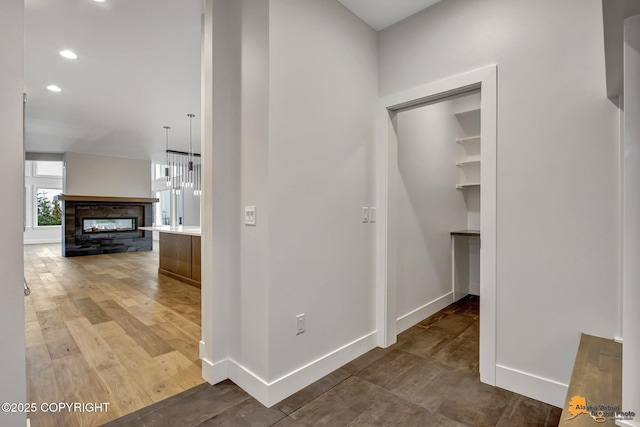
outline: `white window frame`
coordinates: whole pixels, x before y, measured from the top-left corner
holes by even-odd
[[[43,161],[38,160],[36,161],[31,161],[32,165],[31,169],[31,176],[35,178],[47,178],[58,179],[62,180],[63,174],[64,174],[64,170],[61,173],[61,175],[54,175],[38,174],[38,170],[37,166],[38,162],[45,162]],[[64,168],[64,164],[61,166]],[[60,161],[60,163],[64,163],[62,162]]]
[[[32,219],[33,229],[50,229],[61,228],[61,225],[38,225],[37,204],[37,195],[40,189],[47,190],[60,190],[60,193],[62,193],[62,185],[58,186],[36,185],[32,185],[32,191],[33,191],[31,200],[32,208]],[[60,221],[64,221],[63,217]]]
[[[37,175],[37,170],[36,161],[29,160],[25,162],[25,187],[24,191],[25,197],[25,217],[26,219],[25,230],[61,229],[61,225],[56,225],[42,226],[38,225],[37,210],[37,195],[39,189],[56,190],[63,192],[63,176]]]

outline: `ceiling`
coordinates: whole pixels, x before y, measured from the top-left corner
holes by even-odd
[[[162,159],[165,146],[165,125],[171,126],[169,137],[170,148],[185,151],[189,148],[189,120],[186,113],[194,113],[193,130],[194,147],[198,146],[200,138],[200,56],[202,0],[107,0],[103,3],[87,0],[25,0],[25,90],[27,97],[25,146],[28,152],[59,152],[72,151],[141,159]],[[58,54],[63,49],[73,50],[79,57],[69,61]],[[63,90],[57,94],[46,89],[52,83]]]
[[[202,0],[108,0],[101,2],[90,0],[25,0],[25,90],[27,97],[25,145],[27,151],[53,153],[70,151],[139,159],[163,160],[165,145],[165,125],[170,126],[169,148],[184,151],[189,149],[189,113],[195,114],[192,127],[194,151],[199,152],[200,130],[200,57]],[[435,0],[338,0],[377,31],[401,20],[439,1]],[[72,50],[79,56],[74,60],[65,59],[58,53],[65,49]],[[58,85],[62,90],[57,93],[47,90],[47,85]]]
[[[373,28],[379,31],[404,19],[440,1],[441,0],[337,0],[341,3]]]
[[[602,0],[606,74],[607,97],[614,98],[623,93],[624,89],[624,22],[626,18],[640,14],[640,3],[636,0]]]

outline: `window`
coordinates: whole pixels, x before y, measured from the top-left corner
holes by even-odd
[[[54,199],[54,197],[62,193],[60,189],[52,189],[38,188],[37,191],[36,202],[37,222],[37,226],[44,226],[61,225],[62,221],[62,210],[60,202]]]
[[[63,161],[25,161],[25,229],[34,230],[37,234],[40,227],[59,227],[62,223],[62,209],[61,202],[54,201],[54,197],[62,193]]]
[[[60,161],[34,161],[34,176],[39,177],[62,177],[63,173],[63,163]]]
[[[155,205],[155,217],[154,219],[155,225],[170,225],[170,196],[170,190],[166,190],[155,192],[155,197],[160,199]]]
[[[171,225],[171,198],[175,196],[176,210],[176,224],[182,224],[183,216],[183,196],[184,191],[180,191],[172,196],[172,191],[168,185],[165,173],[165,164],[161,163],[152,163],[151,173],[152,179],[152,190],[155,198],[161,199],[154,206],[154,223],[156,226],[163,225]]]
[[[152,163],[152,180],[155,180],[162,179],[166,180],[166,169],[165,171],[166,165],[164,164],[156,163]]]

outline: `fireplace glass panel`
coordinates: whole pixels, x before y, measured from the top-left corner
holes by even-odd
[[[119,232],[134,231],[137,229],[136,224],[136,218],[83,218],[82,222],[83,224],[83,233]]]

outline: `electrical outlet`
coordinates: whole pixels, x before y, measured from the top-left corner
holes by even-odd
[[[305,324],[305,314],[303,313],[296,316],[296,325],[297,331],[296,335],[299,335],[305,332],[306,327]]]

